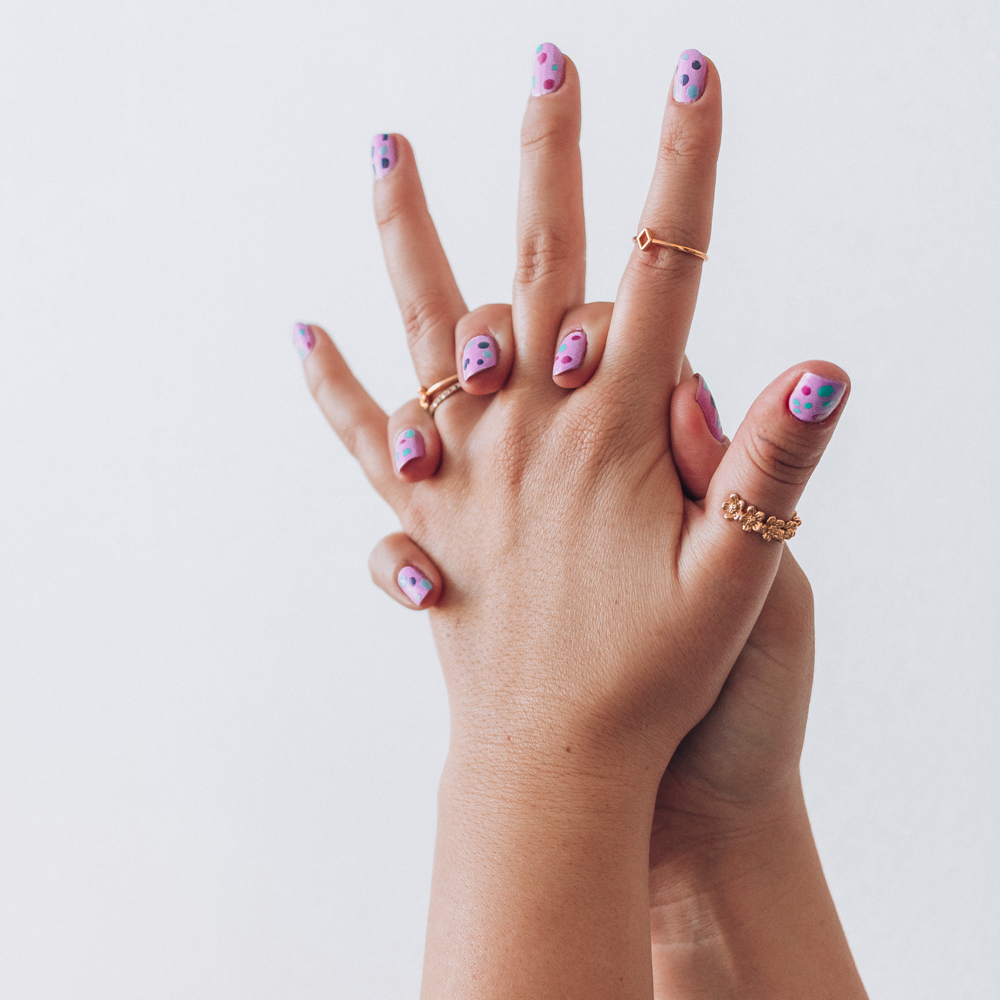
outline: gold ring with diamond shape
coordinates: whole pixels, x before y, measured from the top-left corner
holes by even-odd
[[[662,246],[683,252],[697,257],[706,261],[708,260],[707,254],[696,249],[656,239],[655,239],[647,228],[642,230],[638,235],[632,238],[637,245],[640,251],[646,251],[652,245]]]

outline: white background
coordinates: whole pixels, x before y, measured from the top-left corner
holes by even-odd
[[[435,787],[447,740],[446,703],[426,618],[397,607],[368,583],[366,553],[396,523],[323,422],[306,391],[288,330],[295,319],[324,323],[378,400],[391,410],[415,390],[370,211],[369,135],[402,131],[414,141],[431,208],[469,303],[509,299],[519,128],[536,43],[552,39],[574,58],[582,75],[591,298],[612,298],[649,180],[662,106],[678,51],[694,45],[714,58],[724,79],[726,114],[715,231],[688,353],[710,383],[731,434],[757,391],[790,364],[820,356],[849,369],[855,390],[831,448],[799,507],[807,526],[793,544],[818,595],[818,666],[804,768],[811,814],[833,893],[873,998],[1000,998],[1000,751],[997,606],[998,134],[1000,10],[987,2],[510,2],[72,2],[6,0],[0,13],[0,988],[4,1000],[162,1000],[417,996],[435,820]]]

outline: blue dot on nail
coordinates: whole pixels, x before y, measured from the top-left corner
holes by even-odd
[[[557,64],[552,64],[552,68],[551,66],[553,72],[557,71],[558,67]]]
[[[541,44],[540,43],[536,49],[536,53],[541,52],[544,43]]]
[[[536,86],[536,78],[534,75],[532,78],[532,88],[533,90]]]
[[[682,53],[681,58],[682,60],[686,61],[690,58],[689,53],[685,52],[686,53]]]
[[[480,359],[476,361],[477,365],[482,365],[484,364],[484,360],[482,359]]]
[[[463,370],[467,368],[470,362],[470,358],[465,358],[463,365]]]
[[[701,67],[701,62],[697,60],[695,60],[692,64],[692,68],[695,70],[699,70]]]
[[[812,408],[812,404],[810,403],[805,403],[804,406],[807,410],[808,409]]]
[[[387,145],[382,145],[380,149],[380,152],[383,156],[387,154]]]
[[[690,79],[688,74],[683,74],[681,78],[681,84],[683,85],[687,85]]]
[[[412,449],[408,448],[404,448],[402,453],[404,457],[405,456],[408,455],[412,453]]]
[[[681,95],[680,87],[675,85],[673,95],[675,99],[679,99]]]
[[[485,350],[484,352],[483,350],[484,357],[488,358],[492,358],[493,357],[493,353],[489,350]]]
[[[479,349],[485,349],[489,347],[490,346],[489,342],[480,342],[476,344]]]
[[[413,438],[415,435],[415,431],[411,429],[406,431],[405,430],[404,436],[407,438]]]
[[[432,584],[427,580],[423,578],[420,582],[420,586],[425,590],[429,590],[432,589]]]
[[[384,156],[381,160],[381,165],[383,169],[388,168],[389,164],[389,160],[386,158]]]
[[[833,395],[833,387],[829,385],[825,385],[818,388],[817,392],[818,396],[823,397],[827,397]]]
[[[698,93],[698,87],[695,85],[691,85],[687,87],[686,93],[688,97],[693,99],[697,97]]]

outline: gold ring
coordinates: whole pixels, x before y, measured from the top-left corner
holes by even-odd
[[[462,388],[459,382],[459,377],[456,373],[428,387],[420,386],[418,394],[420,406],[428,411],[429,415],[433,416],[434,412],[444,400]]]
[[[795,510],[788,521],[779,520],[773,516],[768,517],[752,505],[747,506],[737,493],[732,493],[729,498],[722,506],[724,518],[739,521],[743,531],[752,531],[758,533],[767,541],[775,540],[784,541],[793,537],[802,523]]]
[[[632,238],[637,245],[640,251],[645,251],[653,244],[666,247],[680,251],[697,257],[706,261],[708,260],[707,254],[696,249],[660,240],[653,237],[647,227],[641,231],[638,235]]]

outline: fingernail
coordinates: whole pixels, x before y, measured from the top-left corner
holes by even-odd
[[[316,342],[315,337],[309,325],[302,323],[295,323],[292,328],[292,341],[301,358],[307,357],[313,350]]]
[[[707,73],[707,59],[696,49],[689,49],[682,52],[675,72],[673,96],[675,101],[679,103],[694,103],[700,98],[704,90]]]
[[[847,387],[846,383],[830,379],[825,379],[807,372],[800,379],[788,402],[789,410],[800,420],[811,422],[818,422],[826,419],[832,414],[839,404]]]
[[[395,137],[389,134],[381,133],[373,137],[371,145],[371,153],[372,163],[375,179],[381,178],[390,173],[397,163],[397,151]]]
[[[496,366],[499,352],[496,342],[492,336],[484,335],[471,340],[466,344],[463,354],[462,371],[463,377],[467,380],[480,371]]]
[[[541,96],[557,91],[563,82],[565,77],[564,57],[558,47],[551,43],[544,43],[538,46],[533,60],[531,92],[533,96]]]
[[[698,373],[699,386],[696,395],[696,399],[702,411],[708,426],[714,438],[718,441],[723,441],[724,437],[721,421],[715,401],[703,377]]]
[[[407,566],[400,570],[397,580],[399,586],[407,596],[418,606],[433,587],[432,583],[421,574],[419,570],[411,566]]]
[[[401,470],[410,460],[425,456],[424,440],[420,432],[414,429],[405,429],[398,436],[395,448],[395,459],[397,471]]]
[[[587,338],[585,332],[580,328],[568,332],[557,349],[553,370],[553,377],[579,368],[583,363],[587,347]]]

